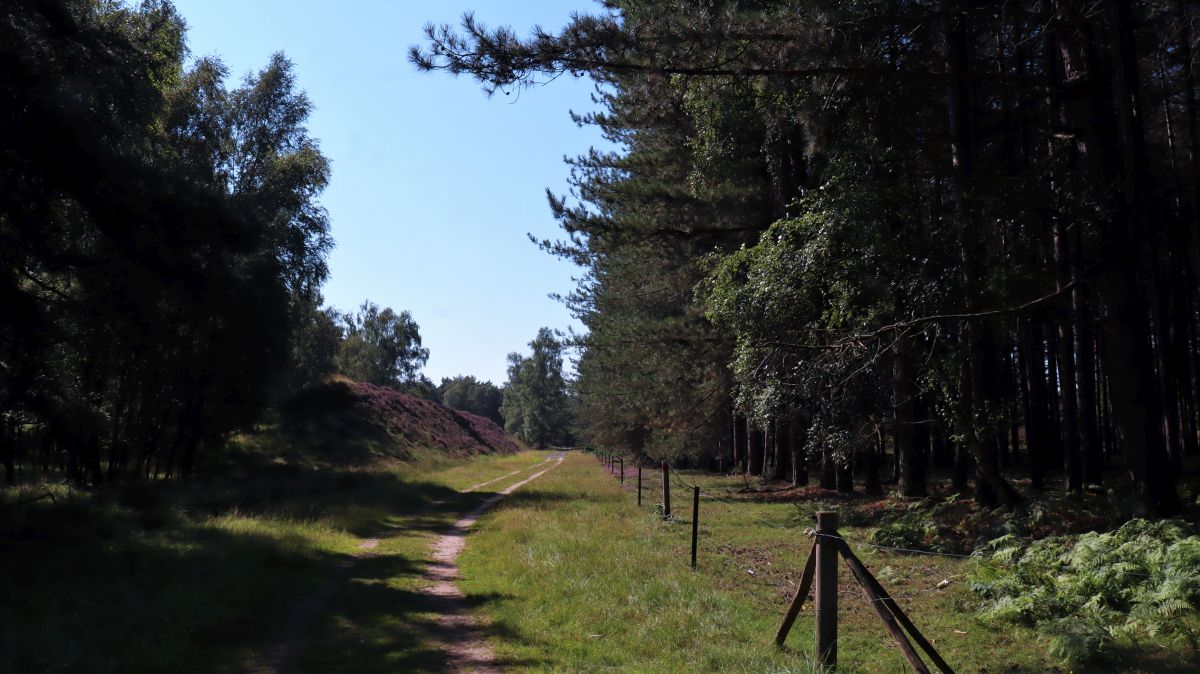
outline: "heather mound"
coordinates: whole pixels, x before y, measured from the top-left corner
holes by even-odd
[[[335,378],[299,394],[283,408],[284,428],[293,433],[315,441],[317,446],[328,458],[355,462],[377,458],[404,458],[431,450],[458,457],[494,453],[516,453],[520,448],[497,424],[486,418],[386,388],[340,378]]]

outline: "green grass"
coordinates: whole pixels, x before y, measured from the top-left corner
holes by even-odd
[[[362,636],[339,601],[367,597],[378,607],[380,620],[402,631],[405,612],[416,606],[410,591],[417,587],[430,536],[486,494],[460,495],[456,489],[539,462],[545,453],[451,460],[429,453],[408,462],[380,463],[371,467],[333,466],[271,455],[280,439],[267,432],[242,441],[243,454],[222,468],[223,477],[201,476],[185,483],[154,483],[83,492],[54,483],[0,491],[0,517],[0,672],[190,672],[237,671],[248,655],[275,641],[298,601],[330,587],[340,588],[304,634],[324,645],[346,645]],[[429,655],[420,641],[400,638],[385,644],[388,658],[401,662],[408,651]],[[358,559],[360,541],[369,536],[385,536],[371,558]],[[56,499],[10,505],[50,490]],[[363,663],[380,664],[364,655],[346,655]]]
[[[418,591],[429,582],[423,576],[423,566],[434,538],[451,527],[461,514],[504,487],[528,476],[531,468],[545,460],[549,453],[530,451],[515,455],[480,457],[431,474],[429,480],[458,490],[520,470],[521,474],[505,477],[471,494],[451,493],[443,506],[412,509],[394,513],[387,523],[390,535],[368,556],[349,569],[345,580],[309,633],[305,634],[295,662],[300,672],[324,672],[445,671],[444,656],[433,645],[439,631],[434,622],[439,604]],[[488,598],[474,597],[473,605],[482,606]]]
[[[482,519],[460,562],[467,595],[488,598],[479,612],[493,621],[493,648],[515,671],[813,672],[814,633],[811,609],[804,610],[783,650],[773,647],[773,638],[812,543],[804,532],[817,508],[837,504],[701,501],[699,569],[689,569],[691,495],[676,487],[672,495],[677,522],[662,522],[652,514],[662,495],[658,471],[644,471],[644,507],[638,509],[628,480],[624,490],[592,456],[574,453],[562,467],[518,491]],[[1047,652],[1047,640],[1028,628],[987,625],[973,616],[979,600],[966,585],[975,560],[896,554],[854,544],[857,553],[945,658],[959,672],[1066,672]],[[908,666],[844,565],[840,565],[839,672],[908,672]],[[723,494],[742,486],[742,479],[686,473],[682,479],[700,484],[704,493]],[[1166,664],[1179,658],[1161,652],[1150,664],[1113,665],[1112,671],[1184,671]],[[850,541],[868,541],[871,527],[844,525],[839,529]]]
[[[431,540],[482,499],[530,475],[548,452],[449,460],[432,453],[368,467],[334,466],[279,453],[269,433],[242,441],[246,453],[224,467],[233,476],[81,493],[58,484],[6,490],[0,496],[7,504],[51,490],[56,499],[0,508],[0,672],[233,672],[277,641],[295,610],[307,616],[293,633],[289,663],[300,672],[444,671],[446,663],[434,645],[436,601],[421,593]],[[812,542],[804,533],[816,508],[841,508],[845,503],[735,500],[728,494],[743,485],[743,479],[687,473],[680,478],[726,500],[701,502],[699,569],[689,569],[691,494],[674,489],[675,521],[665,522],[653,515],[662,490],[658,471],[645,471],[645,506],[637,508],[631,482],[622,488],[591,455],[570,452],[564,464],[502,500],[475,528],[460,561],[468,604],[484,621],[500,664],[515,671],[814,672],[812,609],[803,612],[783,650],[771,643]],[[965,584],[978,561],[948,557],[899,555],[855,545],[859,555],[958,672],[1067,672],[1048,655],[1047,640],[1030,629],[983,623],[974,617],[979,600]],[[908,666],[846,570],[841,568],[839,661],[843,672],[907,672]],[[1178,652],[1148,644],[1146,662],[1110,667],[1104,671],[1152,672],[1189,671]],[[851,541],[867,541],[873,530],[859,515],[839,529]],[[381,541],[367,556],[358,546],[369,536]],[[475,494],[458,490],[503,475]]]

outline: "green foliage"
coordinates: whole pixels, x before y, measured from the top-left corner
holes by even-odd
[[[451,378],[443,378],[438,390],[442,404],[454,409],[467,411],[492,420],[500,424],[504,422],[500,412],[504,392],[489,381],[478,381],[474,376],[464,375]]]
[[[527,358],[515,353],[509,354],[508,380],[503,390],[503,399],[500,410],[505,422],[505,429],[533,447],[543,448],[552,445],[571,445],[571,404],[566,383],[562,371],[563,364],[562,345],[549,328],[541,328],[534,340],[529,343],[532,353]]]
[[[397,313],[390,308],[382,308],[368,300],[363,302],[357,313],[344,315],[344,336],[338,357],[338,371],[351,379],[381,386],[397,386],[417,380],[418,371],[428,360],[430,350],[422,347],[419,327],[408,311]]]
[[[985,600],[978,614],[987,621],[1033,624],[1052,638],[1051,646],[1056,656],[1070,662],[1082,662],[1109,654],[1116,645],[1146,638],[1187,643],[1195,652],[1200,621],[1200,538],[1189,525],[1173,520],[1154,522],[1136,519],[1111,532],[1029,541],[1008,534],[987,544],[991,564],[982,565],[971,585]]]
[[[283,389],[286,394],[293,394],[322,380],[337,371],[337,362],[343,339],[340,314],[332,308],[322,306],[319,294],[311,297],[295,297],[292,302],[294,326],[290,362],[284,377]]]
[[[931,549],[938,534],[938,525],[936,520],[927,509],[911,508],[902,514],[886,518],[871,535],[872,542],[882,546],[923,550]]]
[[[941,499],[926,499],[908,504],[902,511],[886,513],[878,522],[878,527],[871,535],[871,542],[881,546],[959,554],[970,552],[972,541],[960,527],[965,524],[963,516],[955,511],[959,495],[955,494]]]
[[[216,58],[187,63],[184,23],[169,2],[122,3],[69,0],[48,3],[18,0],[0,5],[0,38],[6,61],[0,72],[0,184],[0,289],[6,320],[0,322],[0,416],[5,420],[5,454],[10,429],[21,428],[29,445],[49,454],[30,463],[64,464],[76,483],[133,474],[188,472],[204,450],[220,446],[230,433],[258,419],[288,364],[289,347],[307,338],[295,334],[328,271],[324,259],[331,245],[328,218],[318,199],[329,179],[329,165],[304,125],[312,106],[297,86],[291,63],[280,54],[238,86],[226,87],[227,70]],[[304,363],[306,378],[323,365]]]

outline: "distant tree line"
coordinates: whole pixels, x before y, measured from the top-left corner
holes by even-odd
[[[442,379],[438,386],[420,371],[429,358],[429,349],[423,347],[418,325],[408,311],[397,312],[387,307],[382,308],[368,300],[355,313],[343,313],[332,307],[321,307],[319,298],[305,307],[306,314],[298,329],[293,346],[292,367],[288,373],[284,394],[291,394],[338,374],[354,380],[391,388],[490,419],[500,425],[505,424],[501,412],[502,390],[490,382],[477,380],[474,376],[463,375]]]
[[[587,440],[657,457],[724,458],[752,474],[792,479],[850,492],[856,472],[871,492],[892,481],[905,496],[926,494],[930,469],[941,466],[983,503],[1017,504],[1014,476],[1027,477],[1035,491],[1055,481],[1074,493],[1118,479],[1140,511],[1169,515],[1181,507],[1176,482],[1184,457],[1200,452],[1199,170],[1200,125],[1195,54],[1200,6],[1181,0],[1018,1],[872,0],[653,3],[610,0],[601,14],[576,16],[559,34],[485,29],[468,14],[461,28],[430,27],[427,44],[410,52],[418,67],[474,76],[496,92],[567,72],[598,81],[601,111],[577,119],[597,126],[618,148],[572,160],[574,201],[550,198],[566,237],[542,245],[586,270],[567,302],[585,326],[577,380],[580,429]]]

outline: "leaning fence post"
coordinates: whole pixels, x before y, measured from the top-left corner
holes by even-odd
[[[691,543],[691,568],[696,570],[697,562],[698,521],[698,511],[700,492],[700,488],[694,485],[693,490],[692,536]]]
[[[902,609],[850,549],[843,539],[839,547],[851,570],[855,572],[857,577],[861,576],[865,581],[864,588],[870,596],[874,594],[873,603],[877,603],[888,609],[895,619],[908,633],[916,644],[925,651],[938,669],[945,674],[954,674],[952,669],[911,621]]]
[[[798,589],[791,603],[777,632],[775,642],[779,646],[783,645],[811,590],[815,572],[816,543],[814,542],[804,565]]]
[[[669,465],[665,462],[662,463],[663,483],[664,520],[670,518],[671,514]]]
[[[910,663],[918,674],[931,674],[929,670],[916,651],[897,622],[890,606],[886,604],[881,591],[882,587],[872,582],[874,578],[857,557],[853,555],[845,541],[837,540],[840,549],[852,573],[864,590],[871,605]]]
[[[823,667],[834,668],[837,663],[837,624],[838,600],[837,571],[839,552],[837,536],[838,518],[837,512],[816,512],[817,527],[816,532],[817,539],[816,550],[816,643],[819,662]]]

